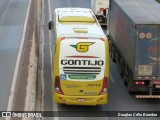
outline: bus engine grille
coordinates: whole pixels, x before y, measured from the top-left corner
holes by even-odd
[[[63,70],[65,74],[100,74],[101,70],[101,68],[99,67],[63,67]]]

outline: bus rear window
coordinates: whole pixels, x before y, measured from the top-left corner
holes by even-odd
[[[63,12],[59,13],[59,21],[62,22],[93,22],[91,23],[96,22],[94,18],[89,12],[77,11],[73,12],[75,11],[71,11],[67,12]]]

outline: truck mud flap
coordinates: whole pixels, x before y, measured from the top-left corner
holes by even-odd
[[[160,95],[135,95],[135,98],[142,99],[147,99],[152,98],[150,99],[154,98],[156,99],[160,98]]]

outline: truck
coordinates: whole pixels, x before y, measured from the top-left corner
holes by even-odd
[[[109,71],[109,44],[106,36],[105,35],[91,9],[85,8],[56,8],[54,12],[51,20],[49,21],[48,26],[54,36],[55,46],[52,50],[53,59],[52,67],[53,65],[52,79],[53,83],[52,85],[53,90],[54,102],[61,104],[74,105],[98,105],[107,104],[108,98],[108,93]]]
[[[127,85],[128,91],[130,93],[134,93],[136,98],[160,98],[160,15],[159,17],[160,5],[156,1],[152,0],[130,0],[128,3],[128,0],[111,0],[110,3],[109,12],[108,35],[109,43],[110,47],[110,55],[113,61],[119,64],[120,72],[125,84]]]
[[[108,10],[109,4],[109,0],[91,0],[91,8],[99,22],[102,27],[106,28],[107,26],[107,20]]]

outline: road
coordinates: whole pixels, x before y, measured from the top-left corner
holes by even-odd
[[[27,9],[28,5],[28,0],[0,0],[0,111],[6,111],[7,109],[10,93],[12,82],[14,76],[13,76],[18,55],[21,41],[22,38],[23,28],[24,23]]]
[[[136,99],[132,96],[128,94],[127,89],[123,82],[122,78],[120,77],[118,65],[110,61],[110,78],[111,78],[109,86],[109,97],[108,104],[106,105],[91,107],[85,106],[75,106],[59,105],[55,103],[52,102],[52,95],[51,86],[52,88],[51,81],[51,44],[54,46],[54,42],[52,40],[52,34],[47,30],[48,24],[47,26],[48,21],[51,17],[51,11],[58,7],[83,7],[90,8],[90,0],[46,0],[42,0],[44,4],[42,11],[42,36],[41,47],[42,53],[41,51],[42,63],[42,76],[41,74],[42,80],[42,110],[47,111],[47,110],[58,111],[79,111],[83,112],[82,116],[77,117],[76,119],[79,120],[90,120],[88,119],[97,120],[97,119],[104,120],[135,120],[133,119],[140,120],[144,119],[147,120],[159,120],[160,118],[152,117],[132,117],[128,118],[120,117],[95,117],[89,116],[91,117],[85,117],[84,113],[85,114],[89,114],[87,112],[85,113],[84,112],[84,111],[93,111],[93,113],[97,112],[97,114],[100,113],[96,111],[120,111],[118,112],[125,111],[160,111],[160,100],[156,99]],[[61,120],[65,119],[71,120],[76,118],[74,118],[68,117],[67,118],[63,117],[56,117],[55,120]],[[43,118],[46,119],[52,119],[50,118]],[[72,112],[70,112],[72,117]]]

